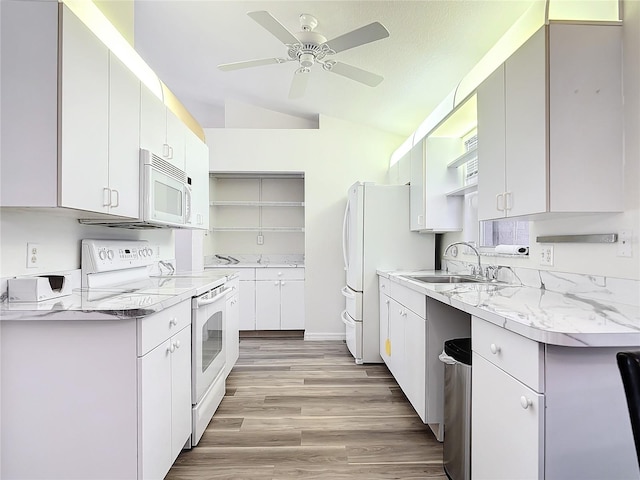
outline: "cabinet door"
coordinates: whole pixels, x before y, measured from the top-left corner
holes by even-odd
[[[400,385],[408,399],[424,423],[426,416],[426,403],[425,399],[426,391],[425,387],[426,383],[426,323],[424,318],[405,308],[405,336],[404,345],[405,349],[404,358],[404,369],[407,373],[404,377],[404,385]]]
[[[177,116],[167,108],[166,111],[166,142],[169,147],[169,155],[167,159],[170,163],[184,171],[185,169],[185,145],[187,128]]]
[[[67,7],[63,7],[61,56],[60,63],[61,102],[59,107],[61,116],[60,131],[60,181],[59,202],[61,206],[96,212],[107,212],[109,203],[108,176],[109,64],[109,50]]]
[[[472,360],[472,466],[473,478],[480,480],[544,479],[544,397],[530,389],[509,375],[474,352]]]
[[[505,216],[504,205],[504,193],[506,188],[505,167],[505,88],[504,65],[501,65],[477,88],[478,154],[478,220],[496,219]]]
[[[225,370],[227,376],[235,364],[239,356],[239,330],[240,314],[238,302],[239,296],[237,293],[227,299],[226,304],[226,340],[225,344],[226,352]]]
[[[191,403],[191,326],[185,328],[170,339],[173,350],[170,355],[171,361],[171,464],[175,460],[190,436],[192,428]]]
[[[547,211],[547,174],[548,168],[547,107],[546,28],[542,27],[506,61],[505,66],[506,158],[506,190],[505,205],[508,217]]]
[[[145,86],[141,83],[140,104],[140,148],[148,150],[164,158],[168,156],[169,152],[166,146],[166,108],[162,100],[156,96]]]
[[[256,292],[255,281],[239,281],[239,300],[240,330],[256,330],[256,298],[255,296]]]
[[[413,147],[409,153],[410,157],[410,230],[415,231],[419,231],[425,229],[426,225],[426,221],[425,184],[426,175],[425,168],[424,139]]]
[[[186,133],[185,160],[186,175],[191,182],[191,217],[189,223],[190,227],[201,229],[208,229],[209,221],[209,175],[208,148],[204,142],[192,132],[189,129]]]
[[[280,280],[265,280],[263,281],[256,281],[256,330],[280,330]]]
[[[165,477],[172,463],[172,437],[171,433],[172,403],[171,399],[172,389],[171,358],[171,342],[168,340],[138,359],[139,393],[138,397],[139,407],[138,450],[138,479],[156,479]]]
[[[304,307],[304,281],[296,280],[281,280],[280,303],[281,318],[280,327],[283,330],[300,330],[305,328],[304,321],[305,316]]]
[[[110,212],[116,215],[134,218],[139,218],[139,149],[140,81],[111,51],[109,57],[109,185],[111,192],[111,199]]]
[[[390,324],[390,300],[381,287],[379,295],[379,322],[380,342],[379,349],[380,355],[387,366],[390,359],[388,352],[387,345],[390,340],[390,334],[389,330]]]
[[[387,365],[399,385],[403,385],[405,381],[404,378],[406,373],[404,368],[405,362],[405,314],[406,310],[401,304],[390,298],[389,311],[389,330],[390,352]]]

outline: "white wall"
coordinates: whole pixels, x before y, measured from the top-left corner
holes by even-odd
[[[150,241],[152,245],[160,245],[160,254],[163,259],[174,259],[174,236],[172,230],[136,230],[82,225],[63,209],[52,209],[48,211],[38,211],[27,209],[12,209],[2,208],[0,212],[0,277],[7,277],[23,275],[34,275],[76,269],[80,268],[80,248],[81,240],[87,238],[110,239],[145,239]],[[40,248],[41,266],[37,268],[26,268],[27,242],[39,244]]]
[[[501,258],[486,262],[513,266],[616,277],[640,280],[640,246],[638,239],[640,232],[640,23],[640,1],[628,0],[624,2],[623,36],[624,40],[623,51],[624,116],[625,130],[624,148],[625,162],[625,212],[617,214],[604,214],[567,217],[532,221],[530,225],[530,259],[509,259]],[[633,231],[632,257],[618,257],[618,244],[592,244],[558,243],[554,244],[554,267],[541,267],[538,261],[541,245],[535,242],[538,235],[605,233],[619,233],[624,230]],[[462,239],[465,233],[452,233],[444,236],[443,245]],[[473,256],[463,259],[473,261]]]
[[[225,100],[225,128],[267,128],[272,129],[276,128],[291,129],[318,129],[318,118],[308,119],[262,108],[236,101],[230,100]]]
[[[390,155],[403,139],[397,135],[328,117],[320,116],[320,129],[312,130],[204,129],[210,150],[210,170],[236,172],[274,171],[287,172],[305,172],[305,257],[306,273],[305,292],[306,332],[314,336],[344,336],[344,328],[339,316],[344,306],[344,299],[339,292],[345,282],[341,245],[342,223],[348,187],[356,181],[384,182]]]

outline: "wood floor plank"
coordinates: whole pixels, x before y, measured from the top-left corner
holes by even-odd
[[[446,480],[442,465],[442,446],[419,418],[384,364],[356,365],[343,341],[306,342],[301,338],[273,338],[241,337],[240,357],[227,380],[226,394],[197,447],[181,453],[166,478],[170,480],[232,480],[347,479],[357,480],[420,479]]]

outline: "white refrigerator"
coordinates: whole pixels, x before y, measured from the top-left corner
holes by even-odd
[[[347,346],[358,364],[383,362],[379,350],[379,296],[376,270],[408,270],[433,269],[435,262],[435,235],[427,233],[410,232],[409,185],[378,185],[371,183],[357,182],[349,188],[343,224],[343,252],[346,275],[346,284],[341,291],[346,300],[346,307],[342,314],[342,320],[345,325]]]

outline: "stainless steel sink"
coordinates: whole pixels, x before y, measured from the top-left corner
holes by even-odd
[[[425,283],[487,283],[490,281],[480,278],[471,276],[463,275],[438,275],[420,276],[406,275],[405,277],[413,280]]]

